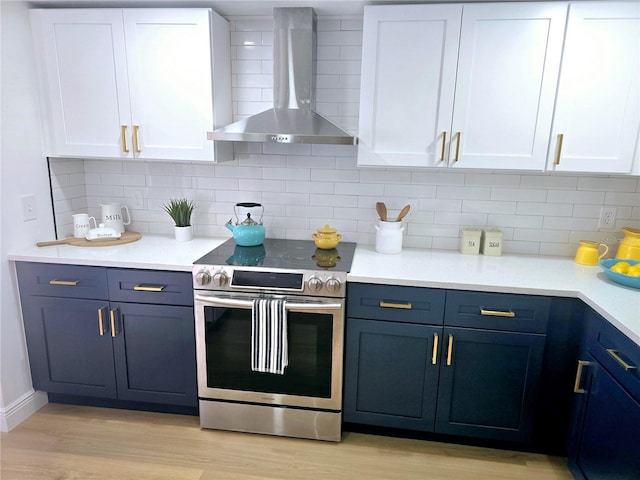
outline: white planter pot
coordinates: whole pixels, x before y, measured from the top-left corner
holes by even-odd
[[[176,241],[184,242],[187,241],[191,241],[193,238],[193,226],[188,226],[182,227],[174,226],[175,237]]]

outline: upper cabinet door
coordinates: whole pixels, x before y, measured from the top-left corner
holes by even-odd
[[[637,146],[640,121],[640,79],[638,75],[640,52],[640,9],[637,2],[571,3],[558,91],[558,95],[548,160],[548,170],[617,173],[631,173],[634,159],[638,155]]]
[[[196,161],[216,159],[213,142],[207,140],[206,132],[231,121],[229,28],[226,20],[207,9],[52,9],[32,11],[36,50],[39,60],[46,116],[47,155],[56,157],[97,158],[129,158]]]
[[[450,167],[543,170],[545,166],[563,41],[567,7],[565,3],[521,3],[511,4],[464,5],[451,140]]]
[[[358,160],[358,165],[379,166],[431,167],[441,165],[447,154],[445,147],[451,122],[462,5],[414,5],[410,6],[383,6],[365,7],[364,17]]]
[[[208,10],[168,9],[132,9],[123,11],[130,87],[132,122],[132,147],[135,157],[143,159],[152,158],[173,159],[178,160],[186,156],[193,160],[213,159],[213,142],[207,140],[206,132],[213,128],[212,72],[209,23],[209,14]]]
[[[129,94],[124,36],[121,10],[99,9],[74,9],[70,10],[32,10],[32,19],[36,48],[39,53],[40,76],[45,79],[42,83],[42,96],[48,119],[46,123],[47,155],[78,157],[90,156],[123,158],[127,156],[122,147],[121,136],[122,125],[130,125]]]

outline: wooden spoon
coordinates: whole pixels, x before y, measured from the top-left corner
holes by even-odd
[[[376,205],[376,210],[379,216],[380,220],[385,221],[387,221],[387,212],[386,205],[382,202],[377,202]]]
[[[397,222],[401,221],[409,212],[410,210],[410,205],[405,205],[397,216],[396,221]]]

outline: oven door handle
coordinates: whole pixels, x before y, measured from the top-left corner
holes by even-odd
[[[195,300],[205,303],[208,305],[222,307],[238,308],[251,309],[253,305],[253,301],[226,297],[220,297],[199,295],[195,295]],[[299,311],[303,310],[334,309],[340,309],[344,307],[341,303],[320,302],[322,303],[298,303],[290,301],[286,301],[286,309]]]

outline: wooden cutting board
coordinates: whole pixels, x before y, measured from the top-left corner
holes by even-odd
[[[73,246],[94,247],[101,247],[119,245],[134,242],[141,238],[141,234],[136,232],[126,231],[121,234],[120,238],[105,240],[96,240],[90,241],[83,238],[68,237],[64,239],[44,242],[39,242],[35,245],[39,247],[54,245],[68,244]]]

